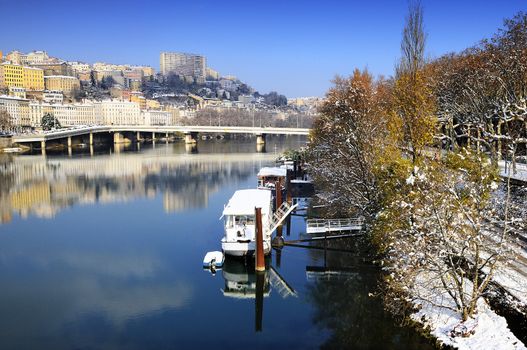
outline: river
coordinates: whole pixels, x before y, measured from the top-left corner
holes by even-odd
[[[188,153],[182,143],[149,145],[116,151],[109,148],[61,154],[3,156],[0,162],[0,349],[123,349],[276,348],[433,349],[432,344],[410,328],[400,327],[383,308],[380,300],[370,296],[376,289],[380,275],[378,269],[363,260],[359,241],[348,241],[344,251],[284,247],[281,252],[273,251],[264,280],[259,284],[250,265],[233,259],[214,274],[202,268],[202,259],[207,251],[221,249],[222,223],[219,219],[224,205],[236,189],[255,188],[258,168],[272,164],[278,153],[288,148],[300,147],[305,142],[296,137],[267,139],[267,153],[257,153],[254,140],[199,140],[198,152]],[[293,216],[287,239],[297,238],[305,229],[304,216]],[[258,292],[264,297],[260,304],[255,297]]]

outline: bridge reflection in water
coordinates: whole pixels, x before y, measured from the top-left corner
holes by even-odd
[[[62,209],[75,205],[102,203],[126,202],[141,198],[152,198],[158,195],[163,195],[163,206],[166,213],[177,212],[185,209],[206,207],[210,194],[218,191],[227,180],[247,178],[254,169],[275,158],[275,153],[264,154],[254,152],[254,144],[250,143],[205,141],[201,145],[201,153],[187,153],[189,145],[175,144],[144,145],[138,151],[130,152],[122,146],[103,149],[104,154],[91,154],[78,155],[71,158],[35,155],[4,156],[0,160],[0,223],[10,221],[13,214],[25,217],[32,215],[39,217],[51,218]]]

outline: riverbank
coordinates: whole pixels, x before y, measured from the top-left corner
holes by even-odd
[[[411,314],[411,319],[417,322],[443,345],[450,346],[462,350],[485,349],[509,349],[514,350],[527,349],[523,343],[517,338],[509,328],[507,321],[504,317],[498,315],[487,303],[483,298],[479,298],[474,316],[463,322],[460,313],[455,311],[456,306],[451,298],[441,287],[436,279],[421,276],[418,284],[420,289],[412,292],[421,296],[411,301],[417,311]],[[467,288],[472,287],[467,284]]]
[[[526,349],[525,344],[527,286],[525,278],[527,271],[527,258],[523,244],[527,239],[523,228],[525,215],[524,194],[525,188],[519,185],[512,190],[513,196],[508,210],[509,220],[503,217],[507,190],[505,185],[489,184],[495,189],[492,193],[491,205],[498,214],[493,216],[495,221],[483,221],[484,230],[477,238],[486,242],[476,249],[482,249],[481,257],[485,257],[490,246],[502,246],[504,251],[501,258],[511,263],[498,263],[489,284],[477,299],[475,310],[464,323],[460,307],[454,301],[454,296],[449,293],[458,293],[455,285],[445,286],[441,282],[453,283],[453,277],[449,276],[448,265],[444,266],[436,249],[429,250],[429,245],[418,243],[428,240],[438,240],[427,230],[430,219],[424,222],[414,221],[414,231],[408,233],[408,245],[415,245],[421,248],[407,250],[408,246],[401,246],[398,238],[405,239],[397,234],[387,249],[399,249],[400,255],[384,270],[388,281],[391,274],[411,267],[418,275],[405,275],[413,282],[406,284],[402,281],[402,289],[389,297],[390,311],[400,313],[400,300],[404,301],[413,311],[405,315],[416,323],[416,327],[437,340],[439,345],[462,349]],[[458,269],[466,269],[464,273],[457,273],[465,287],[464,294],[472,296],[471,266],[453,262]],[[414,256],[421,256],[421,259],[433,259],[443,270],[421,269],[418,261],[413,265],[405,265]],[[502,242],[500,236],[504,229],[503,224],[507,221],[510,238]],[[428,177],[416,170],[415,183],[419,181],[424,182]],[[417,210],[427,210],[410,202],[401,202],[403,206],[416,205]],[[319,192],[319,197],[327,203],[330,196]],[[488,268],[483,265],[480,273],[489,274]],[[449,230],[462,232],[463,226]],[[451,251],[452,257],[460,256],[456,251]],[[389,286],[382,284],[380,294],[384,294],[383,289]],[[414,187],[412,191],[417,191],[421,187]],[[407,185],[414,185],[411,181],[407,181]],[[448,277],[443,280],[441,273]],[[461,220],[460,225],[464,224],[466,220]],[[455,237],[462,242],[462,237]]]

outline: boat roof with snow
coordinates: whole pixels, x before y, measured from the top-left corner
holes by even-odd
[[[271,197],[271,191],[263,189],[248,189],[244,190],[239,190],[235,192],[223,210],[223,215],[254,215],[256,206],[262,208],[262,214],[268,214],[270,209]]]
[[[287,169],[278,167],[264,167],[262,168],[261,168],[257,175],[259,177],[267,177],[271,176],[280,177],[285,177],[286,175]]]

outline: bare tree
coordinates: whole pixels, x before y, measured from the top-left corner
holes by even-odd
[[[397,77],[403,74],[414,74],[424,68],[425,63],[424,54],[425,56],[426,35],[424,29],[424,24],[423,9],[420,1],[416,1],[409,3],[409,10],[406,18],[401,45],[402,56],[398,66],[396,68]]]

